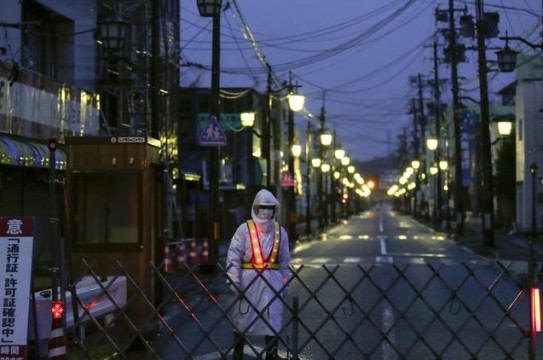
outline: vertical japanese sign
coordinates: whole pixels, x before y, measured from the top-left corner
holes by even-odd
[[[0,321],[0,359],[6,359],[22,360],[27,358],[27,343],[28,321],[30,302],[30,290],[32,267],[32,254],[34,221],[32,217],[0,217],[0,302],[1,306]]]

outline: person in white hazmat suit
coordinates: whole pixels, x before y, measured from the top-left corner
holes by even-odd
[[[276,222],[280,204],[273,194],[267,190],[260,190],[255,197],[251,210],[251,219],[239,226],[232,238],[227,254],[226,265],[229,284],[236,297],[236,303],[233,307],[231,317],[234,327],[234,360],[239,360],[243,358],[243,350],[245,342],[245,335],[264,335],[266,342],[266,360],[275,359],[285,359],[278,355],[278,333],[281,329],[283,310],[283,302],[281,296],[285,297],[288,291],[288,284],[291,274],[289,267],[290,260],[288,235],[285,229]]]

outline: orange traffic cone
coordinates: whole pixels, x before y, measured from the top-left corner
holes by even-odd
[[[206,239],[204,239],[202,247],[201,259],[201,263],[206,264],[209,262],[209,251],[208,240]]]
[[[197,240],[193,239],[190,244],[189,252],[188,257],[188,263],[191,264],[196,264],[198,263],[197,254],[196,241]]]
[[[186,264],[185,247],[184,242],[185,241],[181,240],[178,243],[177,252],[177,256],[176,260],[178,270],[182,270],[186,269]]]
[[[63,303],[59,301],[52,301],[52,311],[53,315],[52,325],[52,329],[49,341],[48,342],[48,359],[57,360],[62,360],[66,359],[66,342],[63,328],[62,323]]]
[[[166,242],[164,249],[163,255],[164,259],[164,272],[167,273],[172,272],[172,262],[170,256],[170,251],[169,246]]]

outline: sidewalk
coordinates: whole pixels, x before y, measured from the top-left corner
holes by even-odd
[[[493,257],[497,259],[508,260],[527,261],[529,256],[529,249],[532,238],[522,234],[518,234],[501,230],[495,230],[494,235],[495,236],[494,247],[486,247],[483,243],[484,238],[483,233],[481,218],[468,218],[465,223],[465,234],[456,240],[460,243],[464,244],[470,248],[475,252],[486,257]],[[536,238],[533,243],[534,255],[537,262],[542,259],[542,239]]]

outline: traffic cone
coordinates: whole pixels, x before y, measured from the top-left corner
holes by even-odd
[[[57,360],[62,360],[66,359],[66,342],[63,328],[62,323],[62,319],[63,307],[62,302],[58,301],[52,301],[52,310],[53,314],[52,327],[51,335],[48,342],[48,359]]]
[[[164,249],[163,255],[164,259],[164,272],[167,273],[173,272],[172,271],[172,262],[170,256],[170,251],[169,246],[166,242]]]
[[[191,264],[196,264],[198,263],[197,254],[197,250],[196,241],[197,240],[193,239],[190,244],[190,246],[188,256],[188,263]]]
[[[185,248],[184,241],[180,240],[178,244],[177,251],[177,256],[176,260],[178,270],[182,270],[186,269],[186,263]]]
[[[203,264],[207,264],[209,261],[209,251],[208,240],[206,239],[204,239],[202,247],[201,259],[201,263]]]

